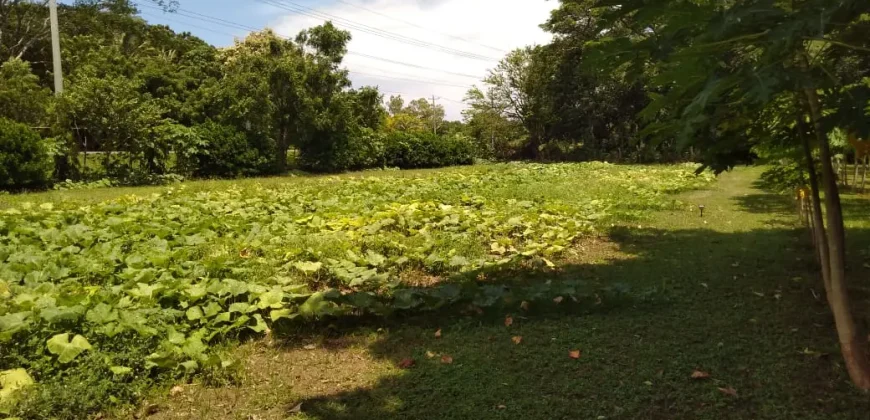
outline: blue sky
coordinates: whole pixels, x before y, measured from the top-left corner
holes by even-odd
[[[177,31],[187,31],[219,47],[231,45],[234,39],[243,37],[250,31],[237,26],[256,28],[272,27],[279,35],[294,36],[302,29],[320,24],[327,18],[352,34],[349,51],[344,63],[355,86],[369,85],[378,86],[387,98],[392,94],[400,94],[407,100],[435,96],[438,103],[444,106],[448,119],[461,119],[462,100],[470,86],[480,85],[480,80],[506,52],[525,45],[546,43],[551,37],[538,27],[558,4],[555,0],[226,0],[180,0],[179,13],[165,13],[154,8],[149,0],[132,0],[138,4],[144,18],[152,23],[167,25]]]

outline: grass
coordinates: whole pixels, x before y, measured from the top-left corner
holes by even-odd
[[[583,242],[553,272],[519,271],[512,275],[531,280],[583,279],[597,286],[626,282],[634,291],[621,299],[591,304],[522,309],[517,305],[496,313],[442,313],[398,319],[344,321],[308,327],[244,344],[236,351],[245,366],[237,384],[211,388],[198,382],[155,392],[145,405],[156,419],[517,419],[728,419],[868,419],[870,399],[851,386],[842,364],[831,317],[823,297],[806,232],[795,224],[791,199],[757,190],[752,184],[760,172],[756,167],[725,174],[714,189],[683,194],[682,201],[706,207],[704,218],[689,210],[662,211],[640,224],[614,226],[609,235]],[[848,226],[849,274],[855,308],[870,309],[867,279],[870,275],[870,205],[865,195],[845,194],[843,200]],[[690,379],[694,369],[710,373],[708,379]],[[408,357],[417,362],[406,370],[397,366]],[[580,349],[580,359],[568,358],[568,351]],[[450,355],[452,364],[441,363],[441,355]],[[870,318],[865,310],[858,318],[866,324]],[[505,327],[505,315],[513,317],[513,325]],[[521,344],[514,344],[513,336],[522,336]],[[736,397],[719,390],[736,390]]]
[[[560,293],[594,303],[596,290],[609,301],[618,293],[566,280],[547,286],[552,264],[573,248],[576,239],[587,238],[619,221],[645,220],[650,210],[687,208],[671,194],[712,185],[713,175],[694,176],[688,166],[620,166],[593,162],[580,164],[508,164],[409,172],[385,171],[327,177],[291,177],[229,182],[193,182],[163,188],[79,191],[13,196],[13,202],[37,202],[0,212],[0,299],[0,370],[25,369],[38,384],[27,389],[14,413],[23,418],[82,418],[118,405],[138,403],[140,391],[167,378],[185,376],[210,377],[225,361],[216,347],[274,328],[276,333],[291,326],[279,318],[299,314],[298,322],[328,314],[391,313],[390,309],[431,308],[458,301],[487,308],[508,295],[545,303]],[[82,335],[92,346],[73,360],[62,361],[45,342],[64,340],[71,334]]]

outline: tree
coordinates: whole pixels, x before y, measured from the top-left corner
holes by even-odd
[[[462,112],[468,131],[478,144],[478,149],[484,151],[486,156],[504,159],[512,157],[516,151],[511,149],[510,142],[521,138],[525,135],[523,126],[516,121],[512,121],[505,117],[505,109],[494,99],[491,89],[487,94],[475,87],[466,94],[465,101],[470,107]]]
[[[41,40],[48,36],[50,32],[47,4],[47,0],[42,0],[38,2],[34,2],[27,0],[0,0],[0,62],[13,58],[23,58]]]
[[[544,141],[551,118],[545,97],[546,82],[550,73],[547,60],[536,56],[544,52],[540,47],[527,47],[512,51],[495,67],[483,81],[491,87],[486,91],[493,108],[501,110],[507,119],[521,123],[526,129],[529,139],[522,152],[522,157],[535,159],[538,155],[539,148]]]
[[[20,122],[35,125],[43,120],[51,95],[49,90],[39,85],[39,79],[31,72],[29,63],[23,61],[17,58],[13,58],[0,65],[0,118],[6,118]]]
[[[305,119],[310,118],[312,104],[306,100],[307,95],[305,83],[305,64],[302,51],[294,42],[283,39],[270,30],[249,34],[245,39],[236,41],[235,45],[222,51],[221,58],[224,64],[224,78],[221,83],[219,108],[223,109],[223,117],[234,122],[236,126],[244,128],[262,144],[261,148],[274,148],[274,163],[276,171],[285,171],[287,166],[287,155],[292,139],[297,139],[304,134]]]
[[[822,279],[836,324],[839,341],[849,376],[860,389],[870,390],[870,373],[866,337],[854,320],[846,286],[844,228],[837,184],[832,165],[828,134],[836,125],[865,136],[868,132],[868,68],[837,73],[833,70],[843,63],[867,63],[870,42],[869,2],[861,0],[788,0],[740,0],[726,3],[682,0],[624,0],[617,5],[601,2],[601,32],[632,22],[629,33],[605,37],[591,50],[596,58],[587,64],[609,72],[649,72],[659,93],[641,113],[650,122],[642,133],[659,140],[673,137],[682,148],[691,145],[701,148],[705,164],[719,171],[734,165],[755,145],[783,140],[804,145],[806,165],[817,208],[816,239]],[[792,118],[763,119],[773,108],[791,110]],[[815,174],[814,151],[818,150],[821,180]],[[820,194],[824,192],[824,224],[822,218]],[[782,139],[781,133],[796,133],[792,139]]]
[[[400,94],[397,96],[390,96],[389,102],[387,107],[390,114],[395,115],[401,113],[404,108],[404,101]]]
[[[103,166],[112,175],[124,177],[137,176],[142,173],[162,173],[165,169],[172,146],[160,132],[161,128],[170,123],[161,116],[165,111],[149,95],[139,93],[140,85],[130,79],[102,74],[91,68],[91,71],[83,70],[69,78],[70,86],[61,98],[59,110],[64,126],[76,129],[76,133],[90,149],[103,151]],[[120,155],[113,161],[113,155],[120,151]]]
[[[403,113],[410,115],[419,119],[425,125],[431,128],[434,133],[437,133],[438,129],[444,121],[445,111],[443,106],[439,105],[434,105],[424,98],[413,100],[403,109]]]

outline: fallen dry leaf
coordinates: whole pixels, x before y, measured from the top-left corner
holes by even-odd
[[[301,413],[302,411],[302,403],[300,402],[288,411],[290,413]]]
[[[522,336],[514,336],[513,335],[512,340],[515,344],[520,344],[522,341]]]
[[[699,370],[694,370],[690,377],[693,379],[705,379],[710,377],[710,374],[706,372]]]
[[[513,323],[513,318],[510,316],[506,316],[504,321],[504,325],[507,327],[511,326]]]
[[[442,331],[443,330],[439,329],[434,333],[434,337],[437,339],[440,339],[442,336]]]
[[[729,386],[729,387],[724,388],[720,387],[717,389],[724,394],[734,397],[738,397],[737,391],[733,388]]]
[[[316,346],[315,344],[309,344],[302,347],[306,350],[313,350],[317,347]]]
[[[426,357],[430,359],[434,358],[437,355],[431,351],[427,351],[426,353]]]
[[[175,396],[182,393],[184,390],[184,388],[182,386],[178,385],[174,386],[170,389],[170,396]]]
[[[553,300],[556,304],[560,304],[563,300],[564,298],[561,296],[559,296],[553,299]]]
[[[497,408],[500,409],[506,409],[506,406],[504,405],[498,405]]]
[[[410,358],[406,358],[406,359],[401,360],[397,365],[399,368],[406,369],[413,367],[415,364],[415,360]]]
[[[525,311],[528,311],[529,307],[529,303],[526,301],[522,301],[520,305],[520,308]]]
[[[573,359],[579,359],[581,355],[581,351],[579,350],[573,350],[569,351],[569,357]]]
[[[441,363],[444,364],[451,364],[453,363],[453,359],[451,356],[447,355],[442,355],[441,359]]]
[[[249,258],[250,256],[250,250],[246,249],[242,249],[241,251],[240,249],[239,256],[242,258]]]

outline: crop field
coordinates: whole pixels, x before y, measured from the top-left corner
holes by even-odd
[[[620,166],[590,163],[545,165],[529,164],[488,165],[429,172],[364,174],[357,176],[273,179],[262,185],[248,181],[241,186],[227,181],[195,192],[182,186],[94,203],[72,199],[15,204],[0,212],[0,360],[0,368],[38,382],[84,362],[120,381],[156,372],[190,373],[232,364],[210,348],[227,337],[268,332],[282,324],[335,315],[431,309],[466,301],[483,308],[511,298],[532,299],[577,292],[575,283],[538,285],[510,289],[495,283],[499,272],[518,265],[552,267],[573,243],[621,221],[641,219],[644,211],[682,206],[668,194],[706,186],[715,180],[711,174],[694,175],[692,166]],[[117,356],[118,348],[133,349],[125,356]],[[89,192],[69,192],[87,198]]]

